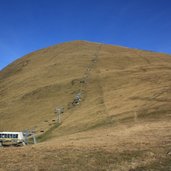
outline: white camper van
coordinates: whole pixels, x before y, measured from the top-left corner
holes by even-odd
[[[25,139],[22,132],[0,132],[0,146],[7,145],[18,145],[16,146],[21,145],[25,145]]]

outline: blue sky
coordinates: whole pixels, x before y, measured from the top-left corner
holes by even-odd
[[[128,47],[155,51],[160,52],[171,53],[171,0],[0,0],[0,69],[1,69],[16,59],[21,57],[26,54],[39,49],[63,42],[75,40],[85,40],[104,43],[124,46]]]

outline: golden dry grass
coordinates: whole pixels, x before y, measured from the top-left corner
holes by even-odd
[[[90,170],[138,171],[150,170],[157,171],[164,170],[162,171],[171,170],[171,158],[167,154],[171,149],[171,101],[170,97],[171,93],[171,56],[164,54],[132,49],[121,47],[81,41],[74,41],[57,45],[31,53],[13,63],[0,72],[0,131],[6,130],[13,131],[35,128],[38,136],[42,130],[46,133],[41,135],[41,140],[47,140],[32,146],[17,148],[8,148],[0,149],[0,170]],[[65,108],[61,125],[55,127],[53,121],[55,118],[54,110],[56,106],[61,106]],[[74,95],[81,89],[83,96],[80,105],[68,108],[68,106],[73,100]],[[79,82],[84,78],[85,73],[89,76],[84,84]]]

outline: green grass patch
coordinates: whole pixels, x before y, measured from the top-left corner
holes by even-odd
[[[58,123],[56,124],[49,129],[45,132],[37,137],[37,142],[40,143],[38,142],[43,142],[51,138],[51,134],[54,130],[60,126],[60,124]]]
[[[171,110],[155,110],[157,111],[150,112],[146,111],[142,112],[139,114],[138,113],[138,118],[154,118],[155,119],[164,117],[165,119],[166,115],[171,114]]]
[[[163,159],[157,160],[154,162],[148,165],[135,168],[136,169],[129,170],[132,171],[171,171],[171,157],[168,157]]]

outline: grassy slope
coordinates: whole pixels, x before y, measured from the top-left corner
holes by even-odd
[[[12,64],[0,72],[0,93],[1,97],[0,102],[0,130],[23,130],[27,128],[36,128],[37,134],[42,130],[49,130],[42,139],[49,141],[30,147],[14,150],[18,156],[14,163],[9,164],[13,157],[7,155],[13,151],[10,149],[4,152],[7,158],[4,162],[8,165],[8,169],[15,168],[20,168],[25,169],[20,164],[16,164],[27,151],[32,151],[24,157],[28,159],[25,163],[28,167],[31,158],[35,157],[35,163],[29,166],[31,170],[36,169],[65,170],[131,170],[129,169],[146,170],[162,170],[162,168],[168,170],[170,158],[166,154],[170,149],[171,135],[170,131],[171,101],[170,97],[171,93],[171,57],[168,55],[113,46],[80,41],[70,42],[37,51],[22,58]],[[79,90],[81,85],[79,81],[83,78],[84,74],[89,66],[93,66],[88,73],[88,79],[82,88],[84,96],[81,104],[68,110],[68,103],[72,102],[74,96]],[[64,106],[65,110],[62,124],[57,127],[53,127],[54,112],[55,106]],[[92,65],[93,61],[96,57],[96,62]],[[0,167],[4,168],[1,164]]]

